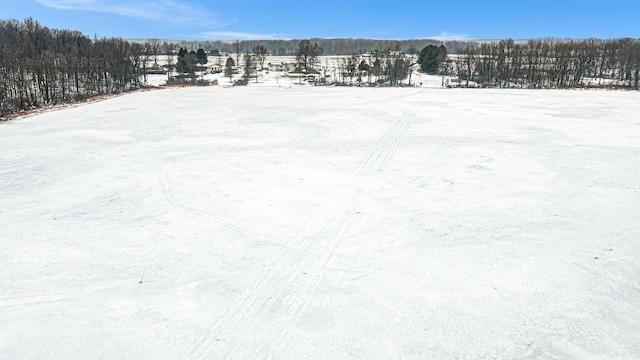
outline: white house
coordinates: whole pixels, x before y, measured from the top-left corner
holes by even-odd
[[[222,72],[223,68],[223,66],[219,64],[207,64],[207,72],[210,73],[218,73]]]
[[[280,63],[268,63],[268,67],[269,71],[292,71],[296,69],[296,64],[294,63],[288,63],[282,62]]]

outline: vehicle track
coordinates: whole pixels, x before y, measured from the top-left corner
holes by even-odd
[[[314,293],[323,277],[326,266],[333,256],[341,241],[348,231],[353,218],[360,204],[354,204],[322,230],[330,241],[317,251],[311,250],[312,255],[317,253],[312,262],[303,264],[303,276],[299,276],[294,282],[292,291],[285,295],[281,308],[276,319],[270,323],[268,328],[259,339],[248,358],[252,359],[259,358],[271,358],[279,352],[283,342],[296,325],[310,298]],[[319,250],[324,250],[321,254]]]
[[[282,334],[293,327],[298,315],[302,310],[307,300],[319,283],[324,265],[328,262],[348,228],[349,221],[355,212],[356,204],[337,217],[326,216],[310,229],[304,229],[300,235],[280,248],[275,255],[271,257],[272,261],[262,269],[257,270],[258,277],[249,283],[248,288],[243,289],[239,301],[232,304],[210,329],[200,336],[192,350],[181,358],[185,359],[208,359],[212,357],[228,359],[262,358],[268,351],[273,343],[283,340]],[[260,338],[257,346],[251,344],[255,338]],[[266,324],[266,328],[260,329],[259,324]],[[253,348],[250,356],[245,352]],[[331,210],[324,214],[334,214]]]
[[[216,222],[226,228],[243,236],[248,238],[252,237],[252,234],[246,230],[234,224],[222,217],[196,208],[182,203],[175,199],[171,190],[171,184],[168,177],[170,169],[173,165],[173,162],[161,168],[158,172],[157,176],[165,198],[170,204],[187,212]]]
[[[402,143],[411,127],[415,121],[416,116],[416,112],[407,112],[404,116],[393,124],[382,137],[377,140],[367,154],[362,158],[358,164],[359,175],[367,175],[374,171],[380,170],[393,155],[397,147]]]
[[[284,341],[295,326],[307,303],[323,278],[326,266],[347,233],[361,202],[357,197],[332,207],[324,207],[308,218],[297,234],[291,237],[272,254],[268,263],[254,271],[255,275],[245,282],[238,291],[239,295],[210,328],[202,333],[181,359],[186,360],[213,359],[256,359],[273,358],[279,351]],[[381,169],[404,139],[415,119],[415,112],[408,112],[400,119],[392,124],[382,137],[378,139],[358,163],[355,171],[358,176],[367,176],[374,170]],[[169,201],[179,205],[167,192]]]
[[[38,294],[34,295],[20,296],[0,298],[0,308],[4,308],[26,306],[31,306],[61,301],[64,298],[55,294]]]

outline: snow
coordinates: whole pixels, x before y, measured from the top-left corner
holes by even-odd
[[[0,359],[418,359],[481,358],[633,359],[640,357],[640,141],[640,103],[635,92],[490,90],[415,88],[388,89],[296,86],[281,87],[265,79],[259,86],[168,89],[135,93],[0,123]]]

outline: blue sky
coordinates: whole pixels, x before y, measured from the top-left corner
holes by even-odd
[[[353,37],[390,39],[427,38],[456,39],[500,39],[509,37],[519,39],[552,37],[561,38],[612,38],[627,37],[640,38],[640,0],[597,1],[589,0],[446,0],[366,1],[332,0],[299,2],[275,0],[214,1],[200,0],[0,0],[0,19],[23,19],[30,17],[51,28],[78,30],[89,36],[135,38],[186,39],[297,39],[315,37]]]

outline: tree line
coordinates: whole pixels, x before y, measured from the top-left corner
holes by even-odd
[[[608,87],[638,89],[640,84],[640,40],[627,38],[610,40],[589,39],[585,40],[557,40],[549,39],[520,42],[509,39],[496,42],[489,42],[478,44],[469,44],[460,50],[457,54],[441,64],[440,71],[445,74],[456,76],[462,85],[486,87],[553,88]]]
[[[414,56],[400,51],[398,45],[390,46],[383,50],[376,49],[367,54],[359,53],[338,56],[326,57],[320,60],[320,56],[325,54],[322,46],[308,39],[299,41],[298,47],[295,52],[296,68],[293,72],[313,77],[316,85],[332,84],[336,85],[359,86],[400,86],[405,79],[411,75],[411,69],[415,62]],[[252,56],[248,53],[244,61],[252,61]],[[254,53],[261,47],[254,47]],[[247,67],[246,72],[251,68]]]
[[[370,39],[338,38],[325,39],[318,38],[307,39],[323,48],[323,55],[331,56],[369,53],[375,50],[396,49],[407,54],[416,54],[426,45],[445,46],[450,53],[455,53],[474,41],[444,41],[429,39],[390,40]],[[142,44],[152,40],[161,43],[157,46],[164,51],[171,51],[176,52],[180,48],[197,49],[201,48],[211,54],[216,53],[238,54],[251,52],[257,46],[264,47],[269,55],[294,56],[298,50],[298,46],[301,39],[291,40],[236,40],[232,41],[216,40],[186,40],[180,41],[153,39],[136,39],[129,41]],[[239,55],[235,57],[236,64],[240,60]]]
[[[298,42],[298,47],[294,53],[295,59],[295,69],[289,72],[299,76],[300,80],[310,77],[316,85],[328,85],[326,84],[353,86],[401,86],[408,85],[402,82],[411,76],[412,68],[416,64],[415,55],[402,53],[397,45],[381,50],[374,50],[368,54],[353,54],[320,58],[321,55],[325,55],[324,50],[319,44],[307,39]],[[235,41],[236,61],[232,55],[228,56],[224,69],[224,73],[231,83],[237,65],[244,71],[242,77],[234,82],[235,85],[247,85],[251,77],[258,79],[258,72],[263,69],[267,53],[266,47],[261,45],[254,46],[250,51],[242,52],[237,45],[240,41]],[[239,54],[244,54],[241,60]]]
[[[17,112],[51,104],[64,103],[99,95],[134,89],[144,85],[146,61],[153,55],[148,46],[128,42],[118,38],[91,39],[76,31],[50,29],[41,25],[32,19],[27,19],[23,22],[12,20],[0,20],[0,117]]]
[[[331,83],[336,85],[357,86],[404,86],[409,84],[402,82],[410,78],[412,71],[412,67],[415,63],[414,56],[386,49],[384,50],[375,50],[365,56],[358,54],[354,54],[338,57],[336,61],[331,64],[327,60],[319,65],[320,70],[323,76],[319,84],[326,82],[331,78]]]

